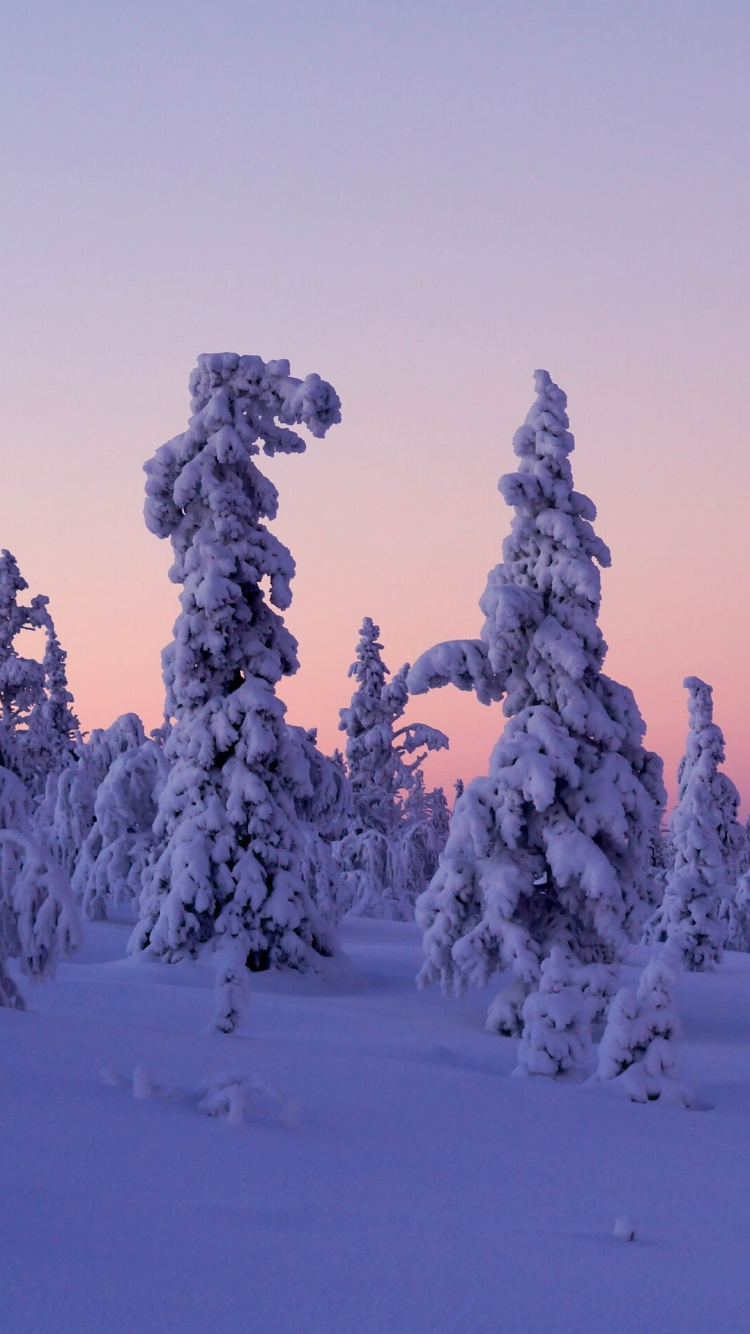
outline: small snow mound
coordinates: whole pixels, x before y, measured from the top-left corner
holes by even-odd
[[[198,1110],[208,1115],[216,1117],[225,1115],[230,1125],[241,1126],[244,1122],[246,1111],[251,1110],[271,1115],[286,1125],[296,1124],[298,1117],[298,1108],[269,1082],[257,1077],[249,1077],[239,1074],[222,1074],[214,1076],[204,1087],[205,1092],[198,1104]]]
[[[617,1238],[627,1241],[633,1241],[636,1237],[636,1230],[633,1224],[625,1215],[616,1218],[613,1231],[613,1235]]]
[[[132,1086],[133,1097],[140,1100],[147,1100],[153,1097],[154,1091],[154,1087],[149,1075],[144,1066],[140,1065],[134,1069],[133,1075]]]

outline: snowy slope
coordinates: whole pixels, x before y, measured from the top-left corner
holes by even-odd
[[[407,924],[360,920],[344,924],[344,944],[353,968],[332,966],[325,985],[306,979],[256,978],[248,1018],[232,1038],[201,1032],[213,1012],[209,966],[123,960],[127,927],[90,923],[82,952],[49,983],[27,992],[30,1014],[2,1009],[0,1327],[4,1334],[194,1334],[229,1330],[270,1334],[605,1334],[611,1331],[743,1331],[750,1327],[747,1246],[750,1235],[750,956],[728,955],[719,974],[687,975],[677,998],[685,1029],[684,1074],[698,1091],[701,1112],[633,1105],[578,1086],[510,1077],[517,1043],[482,1031],[489,995],[475,992],[459,1003],[413,987],[421,956],[418,930]],[[142,1064],[155,1082],[189,1090],[223,1069],[264,1077],[300,1106],[296,1125],[280,1120],[273,1106],[259,1103],[240,1128],[197,1113],[195,1095],[183,1101],[135,1100],[130,1089],[104,1085],[99,1070],[109,1063],[128,1074]],[[616,1216],[633,1218],[639,1235],[632,1244],[612,1236]]]

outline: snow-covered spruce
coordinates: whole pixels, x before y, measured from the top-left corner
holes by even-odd
[[[681,1080],[676,1044],[680,1036],[680,1025],[674,1003],[673,992],[680,961],[680,955],[670,947],[660,947],[642,972],[636,993],[629,986],[621,989],[611,1004],[604,1034],[599,1045],[596,1081],[615,1081],[632,1101],[643,1102],[659,1100],[690,1106],[693,1096]]]
[[[317,909],[328,922],[336,923],[348,906],[347,890],[333,851],[333,844],[344,835],[351,815],[352,797],[343,757],[338,750],[329,758],[317,748],[317,730],[290,726],[287,730],[296,752],[295,773],[293,793],[301,847],[301,876]]]
[[[425,962],[418,979],[422,985],[440,980],[445,990],[461,993],[468,984],[485,985],[494,971],[510,970],[513,983],[489,1010],[488,1029],[519,1033],[523,998],[539,987],[542,962],[556,945],[580,966],[615,962],[638,935],[653,898],[648,849],[665,800],[661,759],[643,748],[644,725],[631,691],[601,672],[606,649],[597,621],[600,602],[600,566],[610,565],[610,553],[592,529],[595,505],[573,488],[569,456],[573,448],[564,395],[544,370],[536,373],[537,399],[513,441],[519,470],[500,479],[499,488],[516,513],[503,548],[504,562],[491,571],[480,605],[486,617],[480,640],[443,643],[424,654],[410,671],[408,683],[413,694],[450,683],[475,692],[484,703],[502,699],[508,721],[490,759],[489,775],[472,780],[455,802],[448,840],[433,882],[417,903],[417,919],[424,931]]]
[[[34,835],[30,794],[16,775],[5,768],[0,768],[0,1006],[25,1009],[23,996],[4,965],[10,957],[17,960],[22,973],[35,981],[52,975],[59,956],[71,953],[80,941],[80,928],[67,876],[62,868]]]
[[[74,877],[79,858],[94,824],[97,791],[119,757],[144,745],[146,741],[143,725],[137,714],[120,715],[108,729],[95,729],[84,741],[80,736],[76,744],[73,762],[60,772],[49,775],[43,800],[37,812],[36,822],[40,836],[70,876]]]
[[[340,728],[347,732],[346,761],[352,792],[352,812],[346,835],[334,844],[334,853],[348,888],[347,905],[354,915],[411,921],[417,896],[425,889],[435,871],[447,835],[448,811],[442,789],[426,791],[421,767],[428,751],[448,747],[448,737],[425,724],[411,724],[395,730],[394,725],[402,716],[409,698],[406,684],[407,664],[388,682],[389,671],[383,661],[378,627],[370,618],[364,618],[355,659],[348,673],[358,682],[349,706],[341,710]]]
[[[579,1066],[587,1059],[590,1047],[590,1020],[582,988],[575,980],[574,967],[562,948],[554,945],[549,955],[542,963],[539,989],[528,995],[522,1009],[523,1027],[519,1050],[518,1073],[558,1076]]]
[[[73,758],[78,722],[71,709],[72,696],[68,690],[65,668],[66,656],[59,643],[48,607],[49,599],[42,595],[35,596],[28,606],[18,604],[18,594],[28,587],[11,552],[4,550],[0,556],[0,763],[19,777],[33,797],[38,798],[43,793],[48,775],[62,770]],[[21,656],[14,645],[15,638],[24,630],[43,631],[47,638],[42,662]]]
[[[288,363],[232,354],[202,355],[190,379],[193,413],[186,431],[160,448],[147,465],[146,524],[158,537],[171,539],[175,559],[169,576],[183,588],[173,642],[162,655],[168,716],[176,720],[164,750],[173,767],[159,799],[153,865],[145,872],[139,922],[129,948],[172,962],[224,941],[232,964],[227,996],[219,995],[218,1012],[223,1028],[235,1022],[236,958],[252,971],[272,966],[305,969],[336,947],[334,933],[314,904],[303,878],[304,833],[295,809],[299,750],[284,722],[285,707],[274,691],[280,679],[297,671],[296,642],[266,599],[265,580],[270,584],[270,603],[282,610],[289,605],[294,564],[289,552],[261,521],[276,516],[278,492],[252,461],[261,446],[266,454],[302,452],[306,442],[288,427],[301,422],[318,438],[340,419],[340,402],[333,389],[314,374],[301,381],[290,376]]]
[[[717,770],[725,758],[723,733],[713,721],[712,688],[697,677],[688,677],[683,683],[688,692],[689,729],[686,748],[678,770],[678,803],[669,819],[670,836],[674,851],[674,863],[667,877],[663,901],[647,925],[644,939],[653,942],[668,942],[680,949],[686,969],[705,972],[720,963],[726,932],[726,905],[732,893],[726,870],[736,868],[734,842],[743,833],[735,818],[739,797],[731,781]]]
[[[93,810],[93,824],[81,848],[72,877],[72,888],[86,915],[92,919],[103,919],[111,912],[129,908],[140,899],[142,873],[150,858],[154,841],[153,829],[160,794],[167,777],[169,766],[158,740],[149,739],[128,748],[114,759],[96,792]]]

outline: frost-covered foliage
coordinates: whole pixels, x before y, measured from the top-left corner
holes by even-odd
[[[610,552],[593,531],[594,504],[574,489],[569,457],[575,443],[568,429],[565,396],[544,371],[536,372],[537,399],[513,442],[519,470],[500,479],[500,491],[515,513],[501,563],[491,572],[480,605],[486,619],[479,640],[440,644],[422,656],[409,673],[409,688],[416,693],[451,682],[462,689],[473,689],[484,703],[503,698],[507,724],[491,756],[488,776],[472,780],[455,802],[448,841],[434,879],[417,904],[417,919],[424,931],[425,962],[419,980],[460,994],[468,984],[485,985],[495,970],[511,970],[513,995],[500,999],[487,1018],[490,1029],[519,1031],[522,999],[540,985],[542,963],[556,945],[578,965],[613,962],[638,935],[653,899],[648,848],[665,799],[660,758],[642,748],[644,725],[631,691],[602,673],[606,647],[598,625],[601,566],[610,565]]]
[[[315,374],[303,381],[290,377],[288,361],[263,362],[258,356],[202,355],[190,379],[192,415],[187,430],[161,447],[147,465],[145,523],[159,538],[170,538],[175,556],[169,577],[182,587],[174,640],[163,656],[167,716],[177,720],[164,749],[172,767],[159,801],[153,864],[144,878],[139,921],[130,948],[168,961],[195,954],[209,943],[232,942],[231,958],[241,957],[251,971],[276,966],[304,969],[335,948],[335,939],[304,882],[305,834],[297,814],[299,749],[284,722],[285,707],[274,691],[281,678],[297,671],[296,642],[275,610],[289,606],[294,563],[289,552],[261,521],[276,516],[278,491],[253,462],[261,446],[266,454],[302,452],[306,442],[288,427],[301,422],[318,438],[340,419],[338,396]],[[220,1020],[233,1013],[230,993],[219,1004]]]
[[[662,1100],[689,1106],[693,1097],[681,1080],[676,1045],[680,1035],[680,1025],[674,1003],[673,992],[681,956],[669,947],[661,947],[642,972],[636,993],[629,986],[620,989],[611,1005],[605,1031],[599,1046],[597,1081],[615,1081],[633,1102]]]
[[[355,659],[348,673],[358,682],[349,706],[341,710],[340,728],[347,732],[346,760],[352,792],[352,813],[346,834],[333,847],[348,890],[347,904],[354,915],[403,920],[413,919],[415,900],[432,878],[447,836],[448,810],[442,789],[426,790],[421,766],[428,751],[448,747],[446,735],[424,724],[411,724],[394,730],[394,723],[402,717],[409,696],[406,684],[407,664],[388,682],[389,671],[383,661],[378,628],[369,617],[364,619]]]
[[[575,969],[572,961],[561,947],[555,945],[542,964],[539,989],[526,997],[522,1011],[523,1027],[519,1050],[519,1073],[553,1076],[560,1075],[584,1063],[590,1048],[590,1019],[583,990],[574,977]]]
[[[712,688],[695,676],[687,678],[683,684],[688,691],[689,728],[686,749],[678,770],[678,803],[668,822],[675,860],[667,878],[663,902],[646,927],[646,940],[671,943],[681,951],[687,969],[700,972],[715,967],[720,961],[727,928],[725,906],[733,891],[726,871],[736,872],[735,840],[742,840],[742,830],[735,819],[739,798],[733,783],[717,769],[724,760],[724,739],[720,729],[713,721]]]
[[[105,918],[109,911],[126,909],[140,898],[143,870],[148,863],[154,842],[153,828],[160,794],[166,780],[169,767],[161,746],[154,740],[146,740],[116,756],[96,791],[93,810],[93,824],[81,848],[72,878],[72,888],[86,915],[93,919]]]
[[[17,959],[22,973],[37,981],[52,974],[59,956],[70,953],[79,942],[80,929],[67,877],[62,868],[34,835],[30,797],[27,790],[15,774],[0,767],[0,1006],[25,1009],[23,996],[4,966],[9,958]]]
[[[345,833],[351,813],[351,790],[342,756],[337,750],[332,757],[325,756],[317,747],[317,730],[289,726],[288,731],[292,742],[298,750],[293,796],[299,825],[302,861],[301,876],[318,911],[330,922],[336,923],[345,909],[347,892],[331,845]]]
[[[49,774],[58,772],[72,760],[78,723],[71,709],[72,696],[68,690],[65,668],[66,656],[59,643],[48,607],[48,598],[38,594],[27,606],[18,604],[18,594],[29,587],[20,574],[16,560],[6,549],[0,556],[0,760],[5,768],[16,774],[35,798],[42,795]],[[14,641],[22,631],[43,631],[47,638],[42,662],[18,654]]]
[[[94,824],[97,792],[118,757],[145,744],[146,738],[142,722],[135,713],[121,715],[108,729],[94,729],[85,741],[81,737],[76,745],[74,762],[60,772],[49,775],[43,802],[39,808],[37,823],[41,835],[69,876],[73,877],[81,851]]]

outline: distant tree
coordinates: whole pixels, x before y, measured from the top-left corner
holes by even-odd
[[[273,607],[283,610],[290,604],[294,564],[289,552],[261,521],[276,516],[277,490],[253,462],[261,446],[266,454],[303,452],[306,442],[288,427],[301,422],[318,438],[340,419],[340,402],[333,389],[314,374],[301,381],[290,376],[288,361],[263,362],[258,356],[202,355],[190,380],[193,413],[186,431],[160,448],[147,465],[146,524],[158,537],[171,539],[175,559],[169,577],[182,587],[174,640],[162,657],[169,717],[176,720],[164,750],[172,766],[159,800],[153,861],[145,873],[139,920],[130,949],[171,961],[223,944],[227,962],[219,977],[217,1027],[229,1032],[234,1027],[248,972],[276,966],[304,970],[335,948],[335,935],[315,905],[303,877],[306,836],[296,812],[299,749],[284,722],[285,707],[276,695],[276,683],[297,670],[296,642]]]
[[[383,661],[378,628],[369,617],[364,619],[354,661],[348,673],[358,682],[349,706],[341,710],[340,728],[347,732],[346,761],[352,792],[352,811],[346,835],[334,845],[335,855],[348,888],[350,911],[357,915],[405,920],[413,919],[415,901],[434,873],[447,835],[448,811],[442,789],[426,792],[421,768],[428,751],[448,747],[448,737],[425,724],[410,724],[395,730],[394,725],[402,716],[409,698],[406,684],[407,664],[388,682],[389,671]]]
[[[71,708],[72,696],[68,690],[65,670],[66,656],[59,643],[48,607],[48,598],[38,594],[27,606],[18,604],[18,594],[29,587],[20,574],[16,560],[6,549],[0,556],[0,759],[4,767],[15,773],[34,797],[41,797],[49,774],[58,772],[72,760],[79,724]],[[22,631],[44,631],[47,643],[42,661],[20,655],[15,642]]]
[[[61,771],[49,775],[44,797],[37,813],[36,821],[40,836],[69,875],[73,878],[83,848],[94,824],[97,792],[118,757],[143,746],[146,740],[143,724],[137,714],[120,715],[108,729],[95,729],[85,739],[79,735],[72,762]]]
[[[614,963],[638,935],[653,898],[648,848],[665,799],[660,759],[641,745],[645,728],[631,691],[602,673],[606,647],[597,620],[600,603],[600,566],[609,566],[610,552],[593,530],[594,504],[573,488],[569,456],[573,448],[564,395],[544,370],[536,373],[537,400],[514,440],[519,470],[500,479],[500,491],[516,513],[503,548],[504,561],[491,572],[480,604],[486,618],[480,639],[440,644],[423,655],[411,670],[408,685],[414,694],[450,683],[475,692],[482,703],[503,699],[508,722],[492,754],[489,775],[472,780],[455,802],[448,841],[432,884],[417,903],[417,919],[424,931],[425,962],[419,980],[460,994],[468,984],[485,985],[495,971],[510,970],[512,982],[489,1011],[488,1029],[519,1033],[525,996],[540,988],[542,964],[556,945],[577,966]],[[564,986],[582,987],[579,975]]]
[[[31,800],[27,789],[15,774],[0,767],[0,1006],[25,1010],[24,997],[6,967],[8,959],[16,959],[22,973],[35,981],[52,975],[59,957],[71,952],[80,941],[80,928],[67,877],[63,869],[36,837],[32,822]]]
[[[167,778],[169,766],[158,740],[148,739],[117,754],[95,793],[92,825],[77,857],[71,886],[87,917],[97,920],[137,904],[141,893],[143,872],[149,862],[154,846],[153,829],[160,795]]]
[[[706,971],[720,962],[727,929],[726,905],[733,895],[732,878],[736,873],[743,830],[735,819],[740,797],[730,780],[718,768],[725,758],[723,733],[713,721],[712,688],[697,677],[687,677],[683,684],[688,691],[689,728],[686,749],[678,770],[678,803],[668,821],[675,859],[667,876],[663,901],[646,928],[647,941],[669,943],[679,949],[688,970]]]

